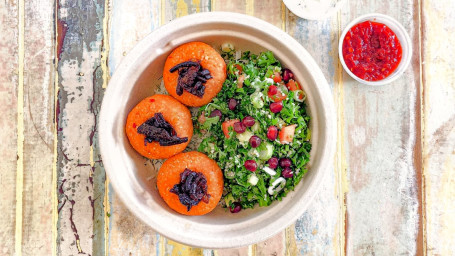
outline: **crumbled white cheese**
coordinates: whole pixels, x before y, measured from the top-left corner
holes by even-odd
[[[254,186],[257,185],[259,179],[258,178],[255,174],[253,174],[249,177],[248,181],[250,184]]]
[[[269,85],[273,84],[274,82],[275,81],[271,78],[265,78],[264,81]]]

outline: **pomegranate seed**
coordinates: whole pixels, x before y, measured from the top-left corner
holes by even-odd
[[[257,168],[257,164],[255,160],[248,160],[246,161],[245,161],[244,165],[246,169],[252,172],[255,172]]]
[[[283,76],[282,74],[284,82],[286,82],[286,84],[289,80],[294,78],[294,75],[292,71],[286,68],[283,71]]]
[[[234,110],[235,109],[237,105],[237,101],[235,99],[231,98],[232,99],[229,99],[228,103],[228,107],[230,110]]]
[[[284,178],[292,178],[293,176],[293,172],[291,168],[289,167],[285,167],[282,172],[283,173],[281,173]]]
[[[278,132],[278,130],[276,126],[270,126],[267,131],[267,137],[268,139],[273,141],[277,138]]]
[[[244,133],[246,130],[246,126],[241,122],[238,122],[234,123],[234,131],[237,133]]]
[[[282,101],[277,101],[279,102],[274,102],[270,104],[270,108],[271,112],[276,113],[280,112],[282,110],[283,106],[283,105]]]
[[[269,159],[268,162],[270,168],[272,169],[276,169],[278,165],[278,161],[279,162],[277,157],[273,157]]]
[[[236,202],[234,202],[232,207],[230,207],[230,212],[233,213],[239,213],[237,212],[241,211],[242,208],[240,203]]]
[[[213,117],[218,116],[220,121],[222,117],[222,114],[220,110],[216,109],[212,111],[209,117]]]
[[[271,85],[268,90],[268,94],[271,95],[275,95],[278,91],[278,90],[277,86],[273,85]]]
[[[256,137],[255,135],[251,137],[249,141],[251,146],[254,148],[256,148],[261,144],[261,140],[257,135]]]
[[[279,165],[282,167],[290,167],[292,164],[291,160],[287,158],[281,158],[279,161]]]
[[[248,127],[252,127],[255,123],[255,122],[254,118],[250,116],[245,116],[247,117],[244,117],[242,121],[245,126]]]

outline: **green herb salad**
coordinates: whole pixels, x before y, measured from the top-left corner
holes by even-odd
[[[311,148],[310,139],[311,133],[309,126],[310,117],[305,109],[305,101],[306,95],[290,70],[283,67],[270,51],[264,52],[257,55],[247,51],[241,53],[229,45],[222,45],[223,55],[227,65],[227,78],[220,93],[208,104],[200,108],[197,115],[194,119],[195,132],[203,138],[197,149],[216,161],[224,173],[224,205],[234,213],[243,209],[252,208],[256,205],[267,206],[276,200],[280,200],[300,182],[307,170],[306,165],[309,161]]]

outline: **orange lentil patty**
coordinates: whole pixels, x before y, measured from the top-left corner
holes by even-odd
[[[211,211],[216,207],[220,200],[222,195],[224,182],[222,172],[215,161],[211,159],[204,154],[193,150],[192,152],[182,153],[176,155],[166,160],[160,168],[157,179],[157,186],[160,194],[169,207],[178,212],[185,215],[203,215]],[[180,174],[187,168],[194,172],[199,172],[203,174],[207,181],[207,192],[210,196],[208,203],[201,201],[196,205],[192,206],[190,210],[188,211],[186,206],[180,202],[178,195],[170,191],[175,185],[180,183]]]
[[[133,108],[128,115],[125,130],[130,143],[135,150],[145,157],[152,159],[159,159],[168,158],[184,150],[190,141],[193,134],[193,128],[190,111],[182,104],[170,96],[164,95],[154,95],[143,100]],[[154,141],[145,145],[145,135],[138,133],[137,128],[142,124],[155,115],[155,113],[161,113],[166,121],[173,127],[178,137],[182,138],[187,137],[188,141],[180,144],[168,146],[161,146],[158,141]]]
[[[173,50],[173,51],[168,57],[165,63],[163,74],[163,78],[165,86],[170,95],[174,97],[184,104],[190,106],[194,106],[196,107],[205,105],[211,101],[220,91],[226,78],[226,65],[223,59],[217,51],[207,44],[200,42],[191,42],[182,45]],[[202,98],[192,94],[185,90],[184,90],[182,95],[179,96],[176,92],[178,82],[179,74],[177,71],[171,73],[170,69],[177,65],[186,61],[199,61],[202,68],[209,70],[212,77],[204,84],[206,88]]]

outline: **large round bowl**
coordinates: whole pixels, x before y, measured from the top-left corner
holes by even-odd
[[[159,233],[173,240],[196,247],[213,248],[237,247],[258,242],[274,235],[294,222],[308,207],[312,199],[317,193],[327,171],[333,163],[333,156],[335,145],[335,120],[333,100],[329,87],[320,69],[310,55],[300,44],[287,34],[274,26],[259,19],[241,14],[215,12],[191,15],[176,20],[156,30],[145,38],[124,58],[111,79],[103,100],[99,125],[101,153],[104,165],[115,192],[135,215]],[[156,172],[159,167],[156,161],[147,160],[138,154],[129,144],[124,128],[128,112],[139,102],[146,97],[157,93],[161,80],[165,60],[171,51],[180,44],[196,40],[207,43],[219,49],[221,44],[227,42],[232,43],[237,49],[257,52],[271,50],[284,65],[292,70],[307,94],[308,109],[311,116],[312,144],[311,159],[308,172],[298,186],[281,201],[277,201],[268,207],[258,207],[233,214],[220,207],[205,216],[183,216],[170,209],[161,198],[156,187]]]

